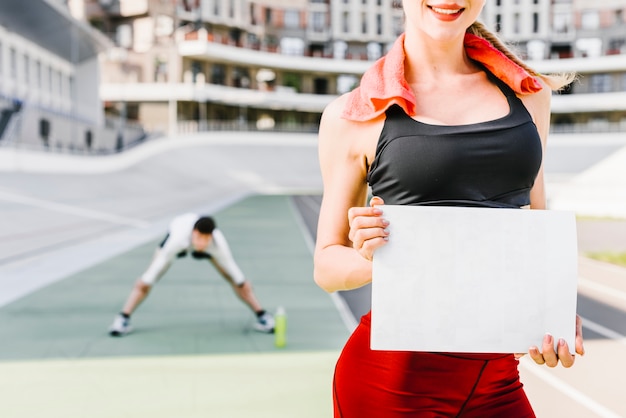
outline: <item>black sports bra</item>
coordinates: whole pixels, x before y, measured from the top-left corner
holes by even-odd
[[[506,97],[510,108],[509,114],[496,120],[472,124],[453,126],[431,125],[419,122],[411,118],[397,104],[386,110],[386,118],[377,146],[375,157],[368,172],[367,179],[374,196],[380,196],[386,204],[503,207],[520,207],[530,204],[530,191],[540,168],[542,157],[542,144],[536,127],[522,102],[509,87],[496,78],[491,77]]]

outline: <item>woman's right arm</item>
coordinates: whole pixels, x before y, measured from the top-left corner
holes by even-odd
[[[380,131],[381,122],[353,122],[339,118],[343,105],[343,96],[328,105],[323,113],[319,133],[319,156],[324,192],[320,211],[314,260],[314,279],[319,286],[328,292],[358,288],[370,282],[372,273],[371,259],[374,250],[386,242],[385,222],[376,208],[366,207],[367,189],[366,177],[368,166],[368,154],[371,159],[371,146],[375,147]]]

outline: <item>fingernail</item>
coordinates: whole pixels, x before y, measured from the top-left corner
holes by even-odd
[[[389,221],[385,219],[382,220],[382,221],[385,226],[389,225]]]
[[[565,340],[561,338],[561,339],[558,340],[558,345],[560,346],[564,346],[565,344]]]
[[[547,333],[545,336],[546,342],[551,344],[552,342],[553,344],[553,336],[552,338],[551,334]]]
[[[382,230],[384,231],[383,232],[388,235],[389,234],[389,230],[390,229],[386,228]]]

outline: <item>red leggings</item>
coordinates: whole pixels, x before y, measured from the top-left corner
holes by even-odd
[[[464,418],[534,418],[535,415],[522,387],[517,368],[518,362],[512,354],[465,354],[414,352],[370,351],[370,313],[361,318],[361,322],[346,344],[336,366],[333,389],[334,393],[334,418],[393,418],[408,417],[431,418],[455,417]]]

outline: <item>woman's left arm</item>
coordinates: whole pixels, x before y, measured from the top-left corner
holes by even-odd
[[[537,128],[542,144],[542,152],[545,157],[546,152],[547,141],[550,125],[550,114],[551,90],[544,83],[544,88],[539,92],[534,94],[522,96],[521,99],[529,112]],[[531,209],[546,209],[546,200],[544,176],[544,164],[545,158],[543,159],[533,187],[530,194],[531,205]]]
[[[538,93],[521,97],[524,104],[530,113],[537,127],[542,143],[543,153],[545,156],[547,140],[550,124],[550,105],[552,91],[544,84],[544,88]],[[560,338],[557,342],[555,351],[554,337],[550,335],[545,335],[542,345],[541,350],[537,346],[530,347],[529,352],[530,357],[538,364],[545,364],[550,367],[558,366],[559,360],[564,367],[570,367],[574,364],[575,356],[571,354],[567,343],[564,339]],[[543,161],[530,194],[531,204],[531,209],[546,209],[546,200]],[[584,352],[582,329],[582,321],[579,315],[576,315],[576,325],[575,352],[583,356]]]

